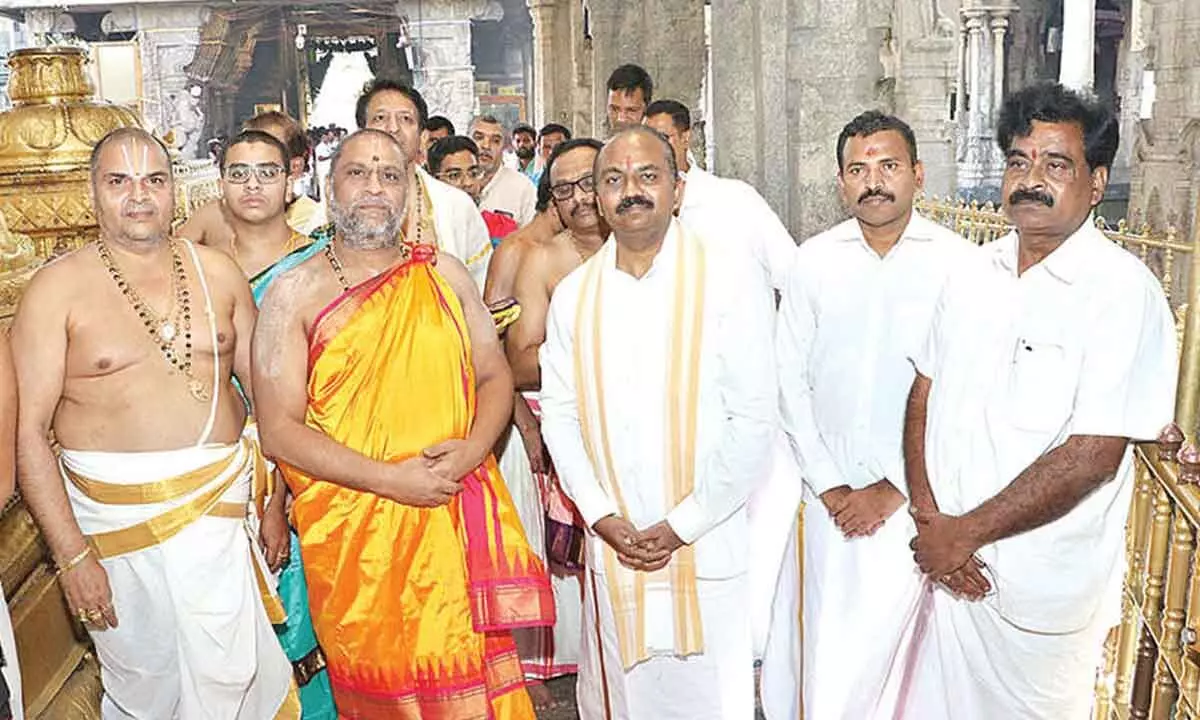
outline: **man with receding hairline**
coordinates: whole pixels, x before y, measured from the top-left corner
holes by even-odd
[[[390,134],[399,142],[408,160],[409,187],[404,235],[409,241],[429,244],[455,257],[467,266],[478,287],[483,288],[492,248],[488,231],[473,200],[463,192],[435,179],[420,166],[421,157],[426,146],[428,109],[420,93],[408,85],[385,78],[376,78],[360,95],[356,105],[356,120],[358,127],[381,130]]]
[[[253,347],[264,448],[279,461],[294,500],[292,514],[300,537],[315,629],[324,651],[339,715],[358,718],[450,717],[534,720],[533,709],[524,687],[512,629],[553,624],[553,601],[544,568],[528,546],[490,450],[511,415],[512,383],[492,322],[463,263],[429,245],[401,239],[410,185],[409,154],[389,133],[366,128],[345,139],[332,156],[328,192],[335,233],[323,251],[277,279],[267,292]]]
[[[1119,140],[1117,118],[1100,100],[1053,83],[1038,83],[1007,96],[999,115],[996,140],[1007,161],[1002,186],[1003,207],[1015,230],[979,251],[976,263],[950,278],[939,300],[924,347],[916,354],[904,433],[908,494],[915,523],[914,559],[927,578],[926,592],[913,613],[917,648],[897,663],[907,692],[901,717],[924,720],[977,719],[1084,720],[1092,716],[1095,681],[1106,635],[1119,622],[1133,465],[1131,441],[1153,440],[1172,419],[1177,371],[1174,322],[1160,283],[1144,263],[1105,236],[1089,219],[1093,208],[1103,199]]]
[[[543,432],[561,480],[587,526],[583,643],[577,696],[583,720],[682,717],[698,720],[748,720],[754,715],[752,630],[747,613],[746,498],[765,472],[776,421],[776,389],[770,346],[772,314],[767,294],[748,292],[755,272],[746,256],[698,241],[675,217],[682,187],[670,146],[657,132],[638,125],[613,137],[598,155],[594,167],[597,204],[613,238],[556,287],[541,355]]]
[[[184,717],[299,718],[291,668],[272,631],[271,619],[283,619],[277,600],[259,595],[269,571],[244,526],[252,493],[261,498],[268,488],[255,482],[255,443],[244,435],[247,405],[230,380],[234,372],[251,400],[249,341],[256,313],[243,273],[225,254],[170,237],[174,192],[169,155],[158,139],[135,127],[112,131],[96,145],[92,161],[92,202],[101,231],[98,241],[40,269],[25,292],[13,326],[13,351],[19,385],[19,454],[21,491],[49,546],[68,607],[90,631],[102,668],[104,720]],[[57,459],[50,445],[50,430],[61,447]]]
[[[536,190],[530,179],[520,172],[504,165],[502,161],[502,155],[506,142],[506,133],[502,124],[493,116],[485,115],[474,118],[471,125],[470,136],[480,150],[479,159],[484,172],[479,203],[482,209],[505,213],[515,219],[520,226],[528,224],[535,216]]]

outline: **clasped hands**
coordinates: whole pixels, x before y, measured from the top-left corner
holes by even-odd
[[[982,571],[985,565],[975,554],[981,546],[974,534],[968,520],[961,516],[953,516],[941,513],[935,508],[924,508],[913,505],[909,508],[916,524],[917,534],[910,543],[916,563],[925,574],[959,596],[972,601],[981,600],[993,587]]]
[[[621,564],[630,569],[645,572],[654,572],[666,566],[670,560],[673,553],[684,544],[665,520],[639,531],[630,521],[617,515],[610,515],[598,521],[593,525],[593,529],[617,554]]]
[[[403,504],[419,507],[438,507],[451,501],[462,489],[462,479],[484,461],[487,450],[479,448],[469,440],[451,439],[425,449],[418,455],[399,462],[389,464],[387,476],[377,492],[382,496]]]

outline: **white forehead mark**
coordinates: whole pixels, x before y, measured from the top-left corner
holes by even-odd
[[[122,157],[126,166],[123,169],[125,175],[134,178],[142,178],[150,175],[150,149],[148,144],[134,139],[127,143],[121,145]],[[131,145],[136,141],[141,148],[140,159],[140,166],[135,159],[135,152],[131,149]]]

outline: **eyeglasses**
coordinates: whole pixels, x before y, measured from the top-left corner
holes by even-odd
[[[227,166],[224,173],[225,179],[234,184],[243,184],[249,181],[252,174],[263,184],[272,184],[279,181],[283,177],[285,170],[282,166],[276,163],[250,164],[238,163]]]
[[[468,168],[467,170],[455,169],[448,170],[437,175],[438,179],[451,184],[457,184],[462,182],[468,177],[473,180],[479,180],[484,176],[485,172],[482,167],[476,165]]]
[[[594,176],[587,175],[573,182],[564,182],[551,186],[550,191],[554,199],[559,200],[566,200],[570,199],[574,196],[576,187],[585,194],[592,194],[595,190],[595,185]]]

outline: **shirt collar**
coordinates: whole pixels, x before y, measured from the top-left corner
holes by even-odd
[[[902,233],[900,238],[889,253],[902,245],[905,240],[920,242],[933,241],[936,224],[920,215],[914,208],[909,221]],[[843,242],[859,242],[866,246],[866,242],[860,225],[857,219],[852,217],[837,228],[836,238]]]
[[[1081,226],[1048,255],[1034,267],[1043,267],[1047,273],[1066,284],[1071,284],[1076,280],[1089,258],[1088,246],[1097,239],[1108,242],[1089,216]],[[996,241],[999,246],[996,251],[995,262],[1015,276],[1017,272],[1018,262],[1019,234],[1014,230],[1000,240]]]

